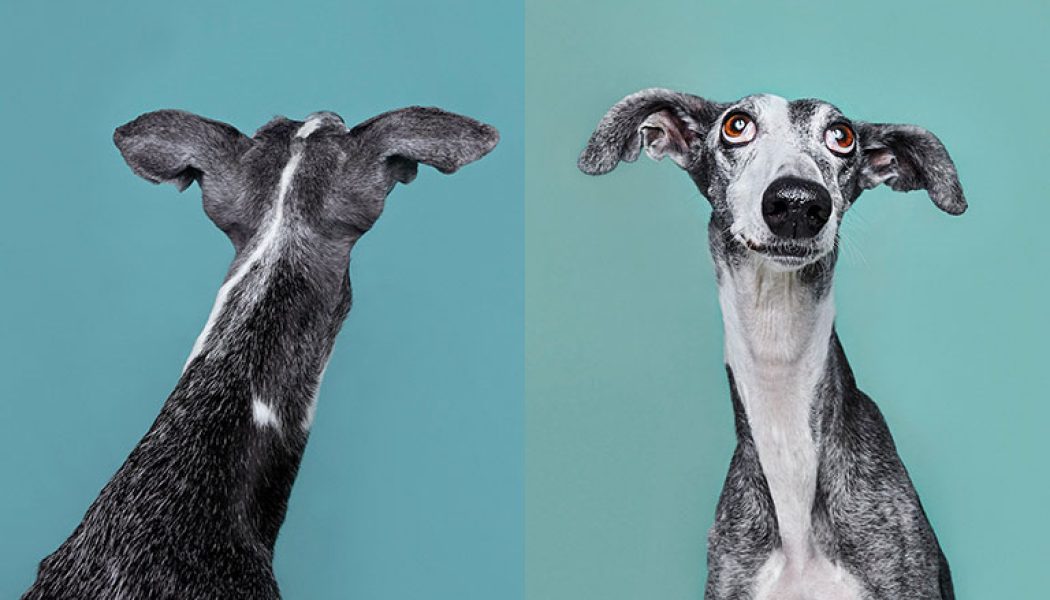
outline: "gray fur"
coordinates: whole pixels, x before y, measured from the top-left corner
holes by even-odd
[[[599,124],[578,161],[579,168],[586,173],[594,175],[604,174],[613,170],[620,161],[632,162],[636,160],[642,148],[643,137],[640,130],[643,123],[649,116],[664,111],[667,117],[665,123],[677,122],[678,129],[672,134],[686,142],[690,161],[697,156],[695,146],[699,138],[705,134],[722,110],[721,106],[698,97],[663,89],[648,89],[628,96],[611,108]]]
[[[207,214],[231,239],[237,251],[209,326],[153,426],[102,491],[70,538],[41,563],[37,579],[23,600],[112,599],[277,599],[280,593],[272,571],[273,549],[307,438],[320,378],[351,302],[348,267],[351,248],[380,216],[385,198],[397,181],[409,181],[419,161],[449,173],[487,154],[499,140],[494,128],[438,109],[413,107],[380,115],[348,131],[335,113],[314,113],[306,123],[276,117],[248,138],[229,125],[170,109],[146,114],[117,129],[113,139],[133,171],[151,182],[171,182],[181,190],[198,180]]]
[[[856,126],[863,144],[862,148],[866,158],[860,184],[865,189],[870,189],[884,182],[896,191],[927,190],[934,203],[944,211],[954,215],[962,214],[968,207],[952,161],[940,140],[927,130],[916,126],[866,123],[857,121]]]
[[[678,161],[712,205],[709,239],[720,289],[755,273],[756,269],[790,278],[795,293],[788,308],[796,322],[808,323],[822,306],[830,305],[840,219],[863,191],[884,182],[896,191],[927,189],[936,206],[951,214],[961,214],[967,207],[954,165],[940,141],[925,129],[904,125],[878,125],[850,121],[833,106],[815,99],[788,102],[779,135],[789,138],[773,176],[802,176],[828,189],[835,200],[834,217],[823,226],[828,240],[789,240],[741,223],[761,199],[761,189],[752,197],[732,197],[752,163],[761,158],[752,146],[727,144],[720,135],[722,120],[740,110],[755,117],[762,137],[763,112],[770,104],[768,97],[751,96],[733,103],[718,103],[668,90],[652,89],[628,96],[607,112],[581,155],[578,167],[587,174],[609,173],[620,160],[633,161],[644,146],[654,158],[680,153]],[[828,337],[814,343],[826,345],[824,364],[815,367],[818,383],[806,399],[817,463],[809,544],[858,583],[861,596],[868,599],[954,599],[949,568],[878,408],[857,386],[833,326]],[[753,599],[761,568],[783,544],[777,513],[753,436],[752,422],[738,389],[738,374],[727,364],[738,442],[709,535],[707,600]],[[850,124],[857,136],[856,149],[846,155],[833,152],[815,135],[838,123]],[[644,127],[651,124],[678,129],[653,136]],[[757,297],[744,304],[772,303],[775,316],[777,298]]]

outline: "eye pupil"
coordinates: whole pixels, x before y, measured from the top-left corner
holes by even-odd
[[[732,128],[737,131],[743,131],[746,126],[746,122],[741,118],[736,118],[732,124]]]

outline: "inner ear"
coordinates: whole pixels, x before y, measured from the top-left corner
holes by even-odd
[[[656,160],[668,155],[683,168],[693,168],[697,156],[693,153],[697,141],[705,136],[724,109],[724,105],[696,96],[659,88],[650,88],[628,95],[611,107],[602,118],[591,135],[577,162],[579,169],[588,175],[600,175],[610,172],[621,162],[634,162],[644,147],[649,155]]]
[[[690,162],[690,152],[692,144],[699,135],[690,129],[687,123],[676,115],[673,111],[666,109],[651,114],[642,123],[639,130],[646,153],[654,160],[661,160],[665,155],[681,167],[686,168]]]
[[[899,173],[897,159],[890,148],[881,147],[863,150],[863,164],[861,174],[861,184],[864,189],[871,189],[897,177]]]

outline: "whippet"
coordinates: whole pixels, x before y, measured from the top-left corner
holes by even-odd
[[[724,350],[738,441],[709,535],[707,599],[841,600],[860,599],[951,599],[954,595],[948,566],[878,408],[857,386],[835,331],[832,283],[841,218],[863,191],[884,183],[899,191],[926,189],[937,207],[956,216],[967,208],[953,163],[939,139],[921,127],[852,121],[827,102],[810,99],[790,101],[771,95],[750,96],[728,104],[668,90],[650,89],[628,96],[611,108],[598,126],[577,163],[586,174],[605,174],[622,161],[635,161],[642,147],[654,160],[667,156],[686,171],[713,207],[708,230],[724,323]]]
[[[230,125],[172,109],[148,113],[115,130],[114,141],[133,172],[154,183],[171,182],[181,191],[197,180],[207,215],[232,241],[236,254],[203,330],[193,348],[180,379],[151,428],[103,490],[72,535],[40,564],[38,578],[23,599],[277,599],[280,593],[272,571],[272,553],[312,423],[320,382],[337,333],[352,304],[348,268],[351,248],[376,221],[394,184],[411,182],[421,162],[448,174],[490,152],[499,139],[495,128],[436,108],[411,107],[382,114],[347,130],[341,117],[329,112],[314,113],[304,122],[277,117],[249,138]]]

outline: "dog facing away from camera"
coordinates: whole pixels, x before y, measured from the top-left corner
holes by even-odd
[[[497,130],[472,119],[433,108],[411,107],[382,114],[349,129],[338,115],[328,112],[313,113],[305,122],[276,118],[249,137],[227,124],[172,109],[148,113],[117,129],[113,139],[132,171],[153,183],[171,182],[181,190],[198,181],[207,215],[232,241],[236,254],[204,329],[197,340],[177,384],[151,428],[103,490],[72,535],[40,565],[37,579],[23,600],[274,599],[281,597],[272,570],[273,549],[312,423],[320,382],[337,333],[352,304],[348,269],[351,249],[376,221],[394,184],[412,182],[420,162],[448,174],[490,152],[499,140]]]
[[[634,161],[643,149],[655,160],[667,156],[684,169],[713,207],[708,230],[725,330],[724,349],[738,441],[709,535],[707,600],[953,600],[950,570],[878,407],[857,386],[834,328],[833,279],[840,221],[864,190],[885,184],[898,191],[925,189],[936,206],[953,216],[963,213],[967,206],[953,162],[937,137],[921,127],[853,121],[827,102],[810,99],[789,101],[773,95],[755,95],[727,104],[665,89],[648,89],[629,96],[612,107],[599,124],[577,163],[583,172],[596,175],[612,171],[620,161]]]

